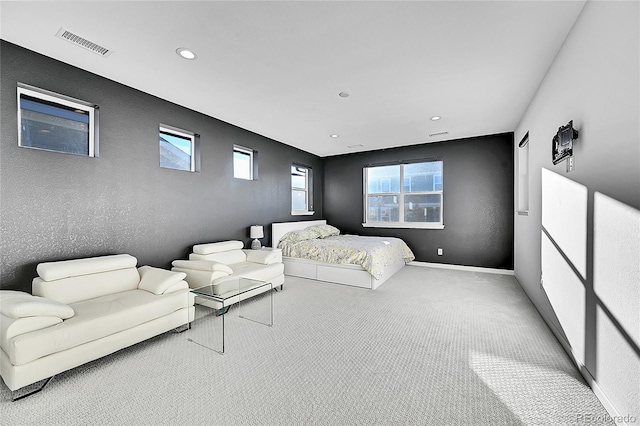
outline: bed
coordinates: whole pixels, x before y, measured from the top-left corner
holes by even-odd
[[[345,235],[336,235],[337,229],[327,225],[326,220],[272,223],[272,247],[283,249],[283,260],[286,275],[294,276],[371,289],[376,289],[415,257],[407,245],[400,238]]]

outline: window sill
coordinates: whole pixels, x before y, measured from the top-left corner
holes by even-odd
[[[444,229],[444,225],[442,224],[415,223],[390,223],[387,222],[383,223],[363,223],[362,225],[363,227],[382,228],[395,228],[418,229]]]
[[[294,216],[311,215],[315,214],[315,212],[313,211],[291,211],[291,215]]]

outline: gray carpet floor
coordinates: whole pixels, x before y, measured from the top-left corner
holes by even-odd
[[[512,276],[474,272],[407,266],[375,291],[287,277],[284,290],[274,294],[274,326],[269,327],[239,318],[234,308],[226,316],[226,352],[223,356],[189,340],[207,339],[221,324],[213,315],[196,321],[191,329],[182,333],[167,333],[59,375],[42,392],[13,403],[5,384],[0,385],[0,424],[5,425],[184,425],[376,425],[553,425],[608,424],[606,412]],[[244,308],[267,306],[265,297],[258,297]]]

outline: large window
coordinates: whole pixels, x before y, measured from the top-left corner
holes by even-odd
[[[437,160],[399,164],[364,167],[365,192],[365,221],[364,226],[383,227],[428,228],[443,229],[443,161]]]
[[[313,215],[312,176],[312,171],[311,167],[294,164],[291,167],[291,215]]]
[[[18,146],[92,157],[97,157],[98,151],[97,123],[98,119],[97,106],[89,103],[52,92],[19,83],[17,88],[18,102],[18,121],[19,125],[18,140]]]
[[[160,125],[159,132],[160,167],[193,172],[197,171],[196,162],[196,134],[187,131],[164,125]]]
[[[254,180],[254,150],[236,145],[234,145],[233,154],[233,168],[234,178],[250,180]]]

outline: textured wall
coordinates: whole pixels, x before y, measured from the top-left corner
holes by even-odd
[[[325,158],[324,207],[324,217],[332,224],[345,232],[366,235],[397,236],[405,240],[419,261],[504,269],[513,269],[513,133],[426,144]],[[433,230],[425,229],[363,228],[362,224],[363,214],[363,168],[366,164],[427,158],[436,157],[444,161],[443,198],[444,229]],[[443,248],[443,256],[437,256],[437,247]]]
[[[38,262],[117,253],[128,253],[137,257],[140,263],[167,268],[172,260],[186,257],[192,244],[227,239],[239,239],[249,243],[248,230],[249,225],[295,220],[290,214],[290,166],[293,161],[312,166],[315,180],[314,205],[317,215],[305,219],[319,219],[322,211],[322,159],[239,128],[3,41],[1,47],[0,183],[1,287],[28,290]],[[91,158],[17,147],[16,107],[16,85],[17,81],[98,104],[100,108],[100,157]],[[159,123],[180,127],[201,134],[201,172],[193,173],[159,168],[158,127]],[[238,180],[232,177],[232,144],[238,144],[258,151],[259,181]],[[270,227],[266,226],[263,244],[270,244]]]
[[[582,370],[588,380],[595,379],[594,389],[608,409],[624,416],[640,417],[640,295],[639,289],[640,263],[638,252],[640,209],[640,59],[639,2],[604,2],[588,1],[539,88],[515,133],[517,141],[528,131],[530,136],[529,165],[529,216],[516,216],[515,273],[518,280],[564,344],[586,368]],[[575,170],[567,173],[565,162],[553,166],[550,153],[551,141],[559,126],[565,124],[572,119],[580,134],[574,148]],[[584,193],[584,200],[572,217],[561,217],[568,209],[559,205],[570,201],[565,195],[567,185],[545,185],[545,176],[558,176],[567,181]],[[553,211],[544,203],[556,199]],[[541,271],[544,279],[544,288],[539,287]],[[583,229],[579,230],[572,222],[581,222]]]

